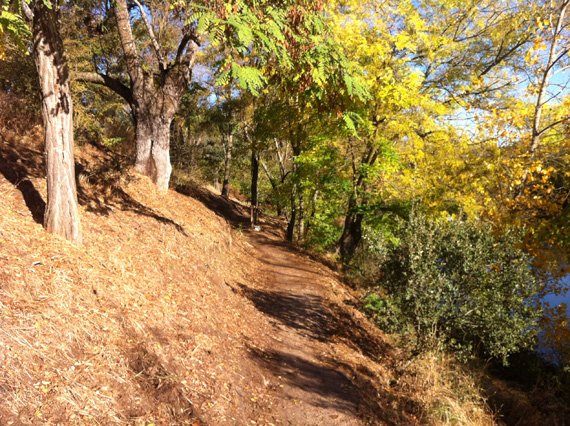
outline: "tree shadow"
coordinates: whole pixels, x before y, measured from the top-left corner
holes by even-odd
[[[42,157],[41,153],[25,147],[22,147],[17,151],[9,144],[5,142],[0,146],[0,173],[20,192],[27,207],[30,211],[33,219],[36,223],[43,224],[46,204],[41,195],[34,186],[30,179],[33,177],[39,177],[43,168],[38,159]]]
[[[123,156],[106,154],[109,158],[95,167],[87,167],[80,163],[76,163],[76,170],[77,180],[84,183],[77,186],[78,201],[88,211],[100,215],[108,216],[115,208],[124,211],[128,211],[151,218],[159,222],[172,226],[183,235],[187,236],[185,229],[175,221],[160,214],[154,210],[137,201],[122,188],[122,182],[127,176],[124,171],[128,168],[127,160]]]
[[[124,211],[128,211],[154,219],[159,222],[175,227],[177,231],[187,236],[183,227],[171,219],[164,216],[134,199],[121,188],[121,181],[125,178],[129,160],[122,156],[107,152],[101,151],[101,157],[96,165],[92,166],[87,161],[75,163],[76,178],[78,201],[87,211],[100,215],[108,215],[116,208]],[[43,198],[32,182],[32,178],[45,178],[45,167],[43,153],[8,140],[1,134],[3,140],[0,149],[0,172],[20,193],[35,222],[43,225],[46,205]]]
[[[253,289],[243,284],[238,284],[240,293],[249,299],[257,309],[274,319],[280,324],[299,331],[311,338],[326,343],[335,340],[342,339],[355,349],[372,360],[378,362],[383,359],[386,354],[390,353],[392,349],[389,344],[365,330],[349,313],[337,304],[330,302],[319,296],[313,295],[297,295],[282,291],[265,290]]]
[[[347,413],[356,413],[360,401],[357,387],[340,371],[327,365],[315,363],[298,356],[275,350],[264,351],[252,346],[247,346],[250,357],[268,371],[279,372],[283,382],[290,386],[300,389],[312,395],[308,402],[314,406],[322,408],[330,408]],[[294,395],[285,395],[292,399]],[[273,388],[277,391],[277,385]]]
[[[422,404],[405,395],[397,394],[379,383],[378,379],[374,373],[364,366],[355,367],[337,360],[323,359],[313,362],[298,356],[276,350],[263,350],[248,344],[248,352],[251,359],[275,376],[279,375],[281,382],[289,387],[299,389],[309,394],[308,403],[316,407],[335,410],[342,413],[351,414],[356,414],[370,424],[380,424],[394,426],[418,425],[417,419],[422,417],[425,411]],[[288,399],[294,399],[297,395],[290,395],[276,383],[272,389]]]
[[[228,221],[233,228],[249,226],[250,222],[247,209],[239,204],[223,197],[220,195],[216,195],[207,189],[195,186],[185,185],[179,185],[174,189],[179,193],[191,197],[199,201],[207,208]]]

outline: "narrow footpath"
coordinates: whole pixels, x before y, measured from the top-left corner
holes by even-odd
[[[334,337],[336,320],[330,308],[327,295],[331,290],[323,285],[323,276],[319,275],[314,264],[295,251],[292,246],[266,233],[251,233],[249,237],[252,245],[256,248],[265,267],[261,272],[266,278],[266,288],[258,290],[244,289],[246,294],[260,310],[274,319],[275,335],[275,344],[270,354],[265,353],[264,360],[268,372],[277,378],[280,386],[276,388],[275,396],[278,402],[274,409],[281,424],[314,426],[329,425],[358,426],[368,424],[359,418],[359,391],[347,376],[335,368],[333,355],[328,342]]]

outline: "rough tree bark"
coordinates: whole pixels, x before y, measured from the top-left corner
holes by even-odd
[[[354,255],[362,237],[362,230],[363,214],[354,212],[347,213],[345,220],[345,225],[339,243],[339,249],[342,260],[345,260]]]
[[[81,244],[82,238],[76,188],[74,154],[73,125],[73,111],[67,63],[64,53],[63,43],[58,29],[57,6],[53,4],[50,9],[42,0],[37,0],[30,7],[26,4],[23,11],[32,22],[33,42],[33,54],[39,77],[44,127],[47,183],[47,202],[44,220],[44,225],[49,232],[60,235],[77,244]]]

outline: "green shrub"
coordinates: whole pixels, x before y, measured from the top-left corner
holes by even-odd
[[[530,268],[530,258],[519,249],[521,236],[519,232],[510,231],[499,237],[495,237],[490,228],[456,220],[433,222],[420,215],[414,215],[403,229],[399,243],[392,248],[383,266],[382,285],[394,306],[415,330],[419,346],[432,345],[437,342],[469,354],[489,355],[501,359],[505,364],[510,354],[533,345],[536,333],[536,323],[540,315],[536,298],[539,286]]]

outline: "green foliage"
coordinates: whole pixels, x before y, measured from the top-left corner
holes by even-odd
[[[25,40],[31,36],[31,32],[23,20],[21,14],[8,10],[9,2],[2,0],[0,3],[0,59],[5,59],[5,53],[4,48],[5,42],[4,37],[7,35],[23,52],[25,49]]]
[[[365,304],[364,308],[370,311],[374,312],[374,321],[383,329],[392,332],[401,332],[403,327],[407,326],[402,320],[402,313],[398,306],[388,297],[384,296],[380,296],[374,293],[370,293],[364,300]]]
[[[210,44],[224,52],[224,56],[214,64],[218,85],[226,85],[235,80],[241,88],[257,96],[267,84],[270,76],[277,76],[281,80],[283,71],[291,74],[286,78],[297,86],[315,91],[319,97],[325,96],[323,88],[327,82],[334,82],[337,91],[363,99],[369,97],[366,85],[362,82],[355,67],[347,60],[340,47],[327,33],[327,29],[320,6],[314,2],[299,0],[289,0],[277,2],[265,0],[233,0],[222,4],[207,1],[183,5],[179,1],[173,3],[173,7],[184,7],[186,11],[186,25],[194,26],[198,34],[207,35]]]
[[[212,178],[219,173],[222,168],[223,163],[224,159],[224,151],[222,146],[217,141],[213,139],[206,140],[206,142],[202,152],[201,161],[202,165],[208,170],[212,173],[208,178]]]
[[[510,231],[499,237],[495,237],[489,228],[455,220],[429,221],[423,216],[414,213],[401,234],[399,244],[393,247],[383,268],[383,286],[394,303],[414,328],[420,345],[432,345],[441,342],[446,346],[467,353],[485,354],[501,359],[505,364],[509,355],[525,348],[530,348],[535,341],[536,325],[541,313],[536,300],[539,286],[530,268],[531,259],[520,250],[520,233]]]

